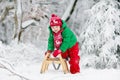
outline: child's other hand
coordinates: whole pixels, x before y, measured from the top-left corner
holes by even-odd
[[[52,51],[49,50],[45,52],[45,57],[46,55],[49,59],[49,57],[52,52]]]
[[[48,53],[52,53],[52,51],[51,50],[47,50],[45,53],[45,55]]]
[[[55,57],[59,54],[61,54],[61,50],[54,50],[53,55]]]

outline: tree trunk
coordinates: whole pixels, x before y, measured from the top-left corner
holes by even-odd
[[[15,18],[14,16],[15,22],[14,34],[14,38],[18,43],[20,40],[22,29],[22,4],[21,0],[14,0],[15,4]]]
[[[74,7],[74,3],[75,4],[77,0],[70,0],[69,7],[68,5],[67,9],[62,17],[62,19],[66,21],[70,16],[72,11]]]

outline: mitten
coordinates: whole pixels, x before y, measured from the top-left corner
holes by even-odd
[[[62,53],[62,51],[60,50],[56,50],[53,52],[53,56],[56,57],[57,55]]]

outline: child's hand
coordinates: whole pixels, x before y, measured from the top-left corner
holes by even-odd
[[[62,53],[61,50],[56,50],[53,52],[53,56],[56,57],[57,55]]]
[[[52,51],[49,50],[45,52],[45,57],[46,55],[48,59],[49,57],[52,52]],[[47,56],[47,54],[48,54],[48,55]]]
[[[52,51],[51,50],[47,50],[45,53],[45,55],[48,53],[52,53]]]

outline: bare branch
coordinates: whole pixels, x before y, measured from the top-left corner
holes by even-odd
[[[7,68],[8,67],[14,70],[14,69],[10,63],[11,62],[9,62],[5,59],[0,57],[0,68],[1,66],[2,61],[3,63],[7,64]]]
[[[10,10],[14,8],[14,6],[12,5],[10,5],[6,7],[3,12],[0,18],[0,21],[3,21],[8,13],[9,11]]]
[[[0,68],[4,69],[8,71],[14,75],[20,77],[21,79],[28,80],[32,80],[30,79],[25,77],[15,72],[13,67],[12,66],[8,61],[2,58],[0,58]]]
[[[39,1],[41,2],[37,2],[37,4],[44,5],[52,4],[53,5],[58,5],[60,3],[56,2],[51,2]]]

